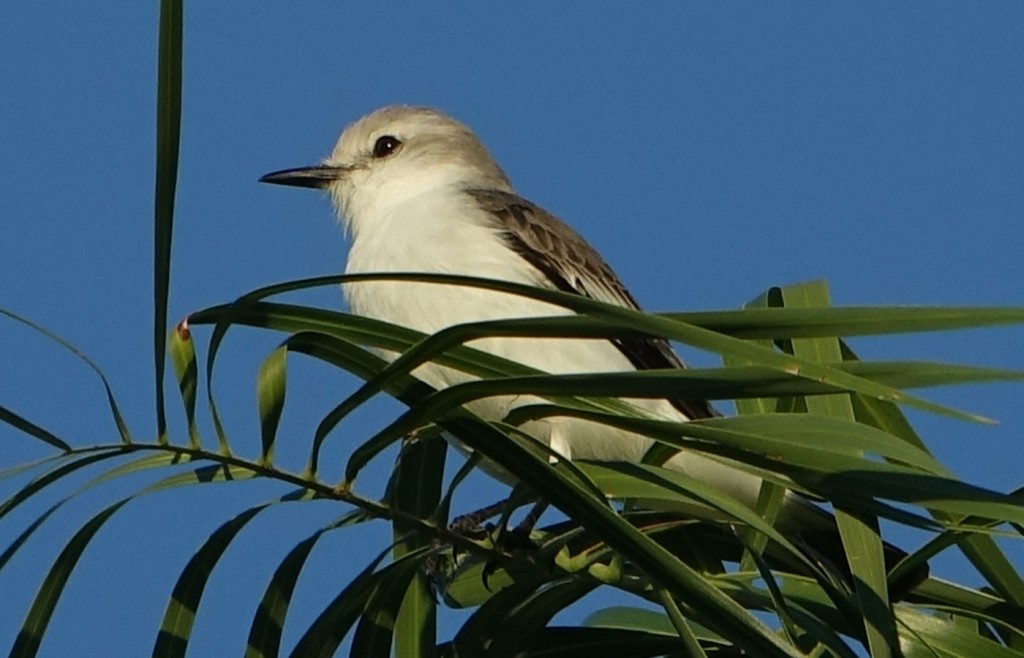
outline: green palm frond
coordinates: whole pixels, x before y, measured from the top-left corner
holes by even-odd
[[[904,408],[967,422],[989,422],[984,416],[930,401],[922,388],[1024,379],[1021,371],[932,361],[860,359],[845,338],[1024,324],[1024,308],[833,308],[823,281],[771,288],[740,310],[646,314],[568,294],[470,277],[410,273],[319,277],[259,288],[231,302],[199,310],[168,333],[167,309],[181,117],[182,2],[162,0],[160,19],[154,242],[156,433],[130,432],[110,382],[87,356],[24,317],[0,308],[1,319],[29,327],[68,349],[98,375],[113,422],[106,439],[86,446],[46,429],[51,424],[0,404],[0,421],[53,453],[37,462],[7,465],[0,479],[18,484],[0,506],[0,519],[13,537],[0,553],[0,572],[71,502],[99,489],[118,491],[67,536],[26,610],[10,655],[37,656],[71,577],[94,539],[120,510],[151,494],[176,495],[189,486],[209,497],[246,482],[271,484],[276,490],[222,521],[179,569],[153,636],[154,656],[186,655],[213,576],[237,543],[258,540],[255,521],[281,509],[296,514],[323,503],[345,508],[331,521],[291,536],[286,525],[274,528],[292,542],[255,600],[244,651],[250,657],[333,655],[346,645],[358,656],[763,656],[1024,656],[1024,578],[997,541],[1006,536],[1020,542],[1024,521],[1024,492],[1000,492],[958,479],[934,456],[903,414]],[[464,324],[430,335],[343,312],[289,303],[288,293],[355,280],[422,281],[503,291],[563,306],[573,315]],[[723,365],[683,370],[553,376],[472,348],[471,342],[493,336],[588,338],[661,337],[719,355]],[[485,459],[517,479],[516,505],[539,494],[564,515],[534,531],[534,550],[509,551],[497,540],[511,507],[497,530],[469,534],[449,528],[455,498],[471,469]],[[656,442],[642,464],[566,462],[520,428],[530,420],[570,415],[644,434]],[[262,358],[254,357],[259,437],[236,437],[214,395],[219,353],[240,326],[278,335],[279,343]],[[304,468],[292,470],[278,458],[284,413],[296,413],[294,354],[359,382],[353,393],[339,396],[304,445]],[[334,594],[309,620],[291,610],[300,581],[322,577],[308,569],[312,552],[328,536],[351,536],[374,522],[388,524],[390,534],[366,562],[340,560]],[[822,559],[773,523],[786,489],[830,503],[838,520],[849,570]],[[749,508],[711,486],[660,466],[678,449],[724,458],[765,480],[756,508]],[[734,404],[737,415],[678,424],[652,417],[621,398],[713,399]],[[950,551],[961,552],[985,581],[979,588],[930,577],[906,593],[896,587],[931,559]],[[883,557],[880,521],[916,529],[927,540],[889,572]],[[533,395],[541,400],[498,421],[478,418],[465,407],[473,401],[496,395]],[[595,611],[577,626],[552,622],[587,596],[613,590],[637,603]],[[407,406],[369,433],[350,421],[381,393]],[[429,361],[474,375],[469,383],[435,391],[412,374]],[[172,364],[182,404],[183,436],[169,428],[163,390],[166,359]],[[358,477],[397,451],[382,493]],[[347,460],[341,482],[321,474],[327,444]],[[444,478],[451,452],[445,434],[472,450],[453,478]],[[467,610],[451,640],[439,639],[437,627],[453,607]],[[378,356],[382,349],[401,355],[389,363]],[[285,627],[298,640],[283,647]],[[646,509],[651,500],[672,511]]]

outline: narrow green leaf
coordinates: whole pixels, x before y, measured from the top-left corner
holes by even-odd
[[[981,573],[997,592],[1009,601],[1019,607],[1024,607],[1024,581],[1021,574],[1007,558],[1004,552],[999,548],[991,537],[975,536],[970,536],[959,542],[960,547],[964,554]],[[1024,508],[1024,501],[1020,504]],[[1024,644],[1020,648],[1024,651]]]
[[[131,436],[127,425],[116,402],[110,383],[99,367],[86,355],[64,339],[35,323],[10,311],[0,308],[0,314],[24,325],[53,341],[68,351],[85,364],[99,379],[104,389],[110,411],[122,442],[126,444],[131,443]]]
[[[39,470],[57,463],[64,463],[69,460],[70,454],[56,453],[36,460],[17,464],[5,469],[0,470],[0,481],[7,479],[12,479],[34,470]]]
[[[71,451],[71,446],[50,432],[1,405],[0,406],[0,421],[4,422],[12,426],[16,429],[45,443],[66,452]]]
[[[666,590],[658,588],[657,594],[673,626],[685,649],[687,655],[693,658],[707,658],[707,655],[677,604]]]
[[[644,631],[648,633],[671,636],[675,636],[675,629],[671,621],[662,613],[647,609],[622,606],[611,606],[591,613],[581,622],[585,627]]]
[[[836,518],[854,581],[855,591],[864,620],[868,646],[872,657],[884,658],[899,655],[896,627],[889,600],[885,566],[877,518],[837,508]]]
[[[224,457],[232,454],[228,437],[221,421],[215,398],[213,380],[216,358],[227,332],[231,325],[226,319],[218,319],[209,340],[207,352],[205,371],[207,395],[207,402],[218,443],[218,450]],[[192,323],[194,316],[190,316],[187,321]]]
[[[779,585],[778,581],[766,562],[761,555],[753,552],[747,544],[744,552],[744,556],[751,556],[757,570],[773,603],[772,610],[782,623],[782,629],[790,643],[797,647],[801,646],[800,641],[802,635],[800,627],[795,621],[793,612]],[[738,538],[743,541],[742,537]]]
[[[71,494],[61,499],[49,507],[44,513],[40,515],[13,540],[0,556],[0,570],[2,570],[19,549],[50,516],[69,501],[85,491],[105,482],[129,473],[135,472],[148,468],[163,466],[173,461],[173,456],[160,454],[134,460],[103,473],[91,479]],[[0,508],[0,519],[2,517],[45,487],[59,480],[82,467],[110,457],[120,456],[124,453],[119,449],[104,453],[95,453],[59,468],[54,469],[31,483],[6,501]]]
[[[1000,645],[946,618],[927,615],[909,608],[901,608],[897,614],[901,628],[901,636],[904,646],[904,657],[909,658],[919,658],[939,656],[954,658],[974,658],[982,656],[986,658],[1023,658],[1024,653]]]
[[[214,568],[225,550],[241,529],[258,514],[273,503],[265,503],[244,511],[219,527],[193,556],[179,576],[167,606],[153,650],[153,655],[168,658],[185,655],[201,597]]]
[[[1024,323],[1024,308],[1006,307],[856,307],[788,308],[753,308],[741,311],[686,312],[662,314],[666,317],[739,338],[754,339],[776,339],[833,336],[879,335],[912,332],[941,331]]]
[[[959,384],[1024,380],[1024,371],[992,368],[943,363],[927,362],[889,361],[877,362],[848,361],[835,366],[840,370],[890,386],[901,388],[916,388]]]
[[[77,490],[76,494],[104,483],[132,474],[155,468],[159,468],[186,464],[192,461],[191,456],[184,456],[171,452],[158,452],[154,454],[143,454],[113,468],[93,478]]]
[[[760,486],[755,511],[769,524],[773,526],[781,509],[786,496],[786,489],[764,478]],[[768,536],[751,528],[742,528],[738,531],[742,534],[748,548],[745,551],[739,566],[741,571],[752,571],[755,567],[755,560],[762,555],[768,544]],[[775,393],[770,397],[734,398],[737,415],[763,414],[775,412],[779,404],[778,396],[783,393]],[[744,305],[743,309],[763,309],[777,305],[772,299],[779,296],[777,289],[771,289]],[[749,366],[749,361],[723,356],[723,363],[728,367],[737,368]],[[765,349],[775,349],[771,339],[751,339]],[[801,395],[799,392],[790,395]]]
[[[937,610],[954,611],[959,615],[969,616],[970,618],[993,623],[1012,638],[1024,638],[1024,607],[1011,604],[1004,599],[992,593],[932,578],[921,584],[914,592],[914,596],[927,605]]]
[[[157,426],[157,436],[160,441],[166,441],[166,418],[164,404],[164,371],[166,344],[167,306],[170,281],[171,249],[180,139],[182,71],[183,0],[161,0],[159,29],[156,133],[157,137],[154,206],[154,344]]]
[[[841,348],[836,337],[792,339],[792,354],[805,359],[830,365],[838,364],[843,361]],[[787,307],[806,308],[828,307],[831,303],[827,288],[823,280],[781,288],[783,304]],[[809,413],[838,418],[844,420],[854,420],[849,395],[828,395],[809,398],[806,402]]]
[[[738,414],[743,415],[753,413],[770,413],[775,411],[778,401],[774,397],[736,399],[734,403]],[[743,309],[760,309],[767,308],[771,302],[769,294],[767,292],[744,304]],[[722,356],[723,364],[728,367],[738,367],[751,365],[747,359],[739,359],[729,356]],[[765,349],[770,350],[774,349],[774,344],[770,338],[748,339]]]
[[[0,503],[0,519],[1,519],[36,494],[53,484],[59,482],[76,471],[91,464],[107,459],[125,454],[120,448],[111,448],[111,449],[84,455],[74,455],[71,462],[63,460],[52,468],[35,478],[2,503]]]
[[[430,516],[440,503],[448,444],[438,436],[406,441],[388,487],[391,504],[401,511],[422,518]],[[425,574],[417,572],[409,584],[394,621],[395,658],[417,658],[433,656],[436,644],[436,604]],[[396,543],[392,553],[397,560],[412,551],[429,544],[429,539],[405,532],[397,526],[392,530]],[[381,610],[391,612],[392,602],[383,597],[374,595]],[[366,632],[386,626],[379,623],[366,626]],[[384,641],[374,638],[372,644],[384,646]],[[361,635],[357,628],[356,637]]]
[[[835,515],[864,621],[869,649],[873,658],[887,658],[899,653],[896,630],[890,606],[882,545],[877,519],[836,505]],[[832,303],[826,285],[822,280],[781,288],[782,303],[787,307],[806,308],[828,307]],[[828,364],[843,362],[842,348],[837,337],[791,339],[793,355]],[[810,397],[805,398],[807,412],[852,422],[855,417],[850,395],[844,394]],[[888,442],[902,446],[908,445],[885,437]]]
[[[479,464],[482,456],[478,453],[471,453],[466,459],[449,483],[444,495],[434,512],[432,512],[431,517],[440,524],[447,525],[451,516],[450,513],[451,502],[455,492],[469,474],[474,471]]]
[[[855,419],[860,423],[875,427],[911,444],[921,450],[931,454],[924,442],[909,423],[904,415],[897,405],[891,403],[869,398],[858,394],[851,394],[851,398]],[[856,366],[862,362],[849,346],[844,341],[840,341],[845,366]],[[902,386],[908,386],[908,382],[901,382],[893,385]]]
[[[294,334],[306,332],[331,336],[359,345],[365,345],[393,351],[403,351],[423,338],[423,333],[368,318],[330,310],[276,303],[239,301],[234,303],[212,307],[191,314],[188,319],[191,325],[213,324],[215,328],[210,340],[210,354],[215,355],[229,328],[235,324],[269,329]]]
[[[169,355],[178,381],[178,385],[185,411],[190,441],[190,448],[200,449],[201,441],[195,418],[198,380],[198,372],[194,345],[187,321],[183,321],[169,333]]]
[[[36,517],[7,547],[0,556],[0,570],[2,570],[21,547],[44,522],[66,502],[65,498],[49,508],[44,512]]]
[[[260,420],[262,449],[260,463],[269,466],[273,461],[275,439],[285,401],[286,389],[286,367],[287,345],[282,345],[272,352],[261,365],[257,379],[257,392]]]
[[[10,654],[11,658],[29,658],[36,655],[53,612],[68,580],[81,555],[95,534],[109,518],[130,499],[123,499],[109,506],[93,517],[77,531],[55,560],[36,595],[26,616]]]
[[[393,578],[406,581],[419,569],[428,551],[424,548],[408,554],[378,571],[373,570],[389,551],[390,547],[369,565],[326,607],[302,636],[290,655],[294,658],[328,658],[334,654],[351,627],[363,612],[369,599],[379,586]]]
[[[569,579],[550,584],[537,591],[517,605],[494,629],[494,636],[488,647],[485,655],[489,658],[511,658],[530,648],[535,639],[555,615],[563,611],[594,589],[596,584],[575,579]]]
[[[288,611],[299,575],[317,541],[327,532],[367,520],[362,512],[357,510],[346,515],[308,537],[292,548],[276,569],[265,590],[251,624],[245,656],[249,658],[276,658],[280,653],[281,636]]]
[[[146,487],[141,493],[150,493],[163,490],[196,484],[205,484],[229,481],[242,481],[260,476],[251,467],[240,464],[220,464],[216,463],[167,477]]]
[[[773,527],[786,499],[786,489],[768,480],[762,480],[758,494],[758,498],[754,509],[759,517],[763,519],[767,524]],[[756,559],[761,556],[767,546],[768,536],[762,533],[758,533],[747,527],[739,530],[744,538],[747,548],[740,563],[740,571],[749,571],[754,568]]]
[[[391,654],[392,643],[395,639],[396,621],[404,601],[418,598],[420,586],[415,585],[417,579],[422,580],[424,576],[418,568],[398,571],[379,583],[367,602],[355,631],[351,651],[352,655],[369,658],[388,658]],[[418,635],[426,630],[422,625],[422,620],[411,619],[415,626],[407,627],[407,631]],[[403,645],[419,653],[424,651],[423,647],[417,646],[419,638],[415,638],[411,641],[407,638]],[[430,636],[434,629],[430,627]]]

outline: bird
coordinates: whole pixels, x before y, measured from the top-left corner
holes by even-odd
[[[641,307],[605,260],[577,231],[548,211],[518,195],[505,173],[470,127],[436,109],[393,104],[377,110],[346,126],[329,157],[316,165],[277,171],[262,176],[261,182],[322,190],[328,194],[351,240],[345,274],[414,272],[482,277],[574,294],[631,309]],[[427,282],[383,281],[343,283],[343,293],[353,313],[431,334],[451,326],[478,321],[564,315],[571,311],[550,303],[505,292]],[[687,367],[666,341],[658,338],[588,339],[521,337],[491,337],[471,341],[470,346],[551,374],[574,374]],[[564,459],[609,462],[640,462],[654,442],[648,437],[579,418],[550,417],[525,423],[521,428]],[[775,525],[780,531],[803,540],[845,569],[845,559],[834,516],[796,492],[787,491]],[[664,466],[712,485],[751,507],[756,503],[762,479],[722,459],[684,450],[667,460]],[[654,417],[674,421],[700,420],[720,415],[708,402],[699,400],[627,399]],[[517,407],[540,402],[531,396],[501,396],[472,401],[467,408],[485,419],[500,420]],[[474,379],[474,375],[428,362],[412,373],[438,390]],[[900,549],[885,543],[886,560],[890,567],[907,555]],[[484,460],[482,467],[500,480],[515,482],[508,473]],[[914,580],[923,580],[928,571],[918,570]]]

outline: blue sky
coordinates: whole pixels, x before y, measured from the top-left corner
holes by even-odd
[[[184,113],[171,305],[173,319],[271,282],[338,272],[346,247],[326,201],[315,194],[257,184],[261,173],[315,162],[327,154],[343,125],[378,106],[397,102],[438,106],[474,127],[524,195],[571,222],[600,250],[646,307],[663,310],[734,308],[769,286],[826,277],[838,304],[1022,304],[1024,228],[1024,5],[1013,3],[840,4],[836,3],[558,3],[457,3],[444,12],[415,4],[186,3]],[[69,340],[96,360],[109,376],[135,434],[152,435],[151,248],[157,5],[124,1],[105,3],[8,3],[0,12],[0,219],[0,306],[27,316]],[[249,484],[152,495],[125,507],[96,539],[69,585],[42,655],[136,655],[149,650],[174,578],[204,537],[231,515],[282,491]],[[0,401],[78,445],[115,440],[100,388],[78,361],[20,326],[0,318]],[[238,651],[266,579],[289,547],[343,510],[322,504],[273,510],[247,530],[214,575],[194,635],[201,655]],[[1004,491],[1020,486],[1024,422],[1019,384],[932,390],[930,398],[996,417],[999,427],[977,427],[910,414],[940,458],[965,478]],[[140,478],[90,491],[56,514],[1,575],[0,646],[10,643],[48,563],[90,514],[147,482]],[[866,358],[916,357],[1024,368],[1024,332],[1019,328],[854,342]],[[238,450],[254,455],[259,441],[252,376],[279,336],[239,331],[228,343],[216,386]],[[294,358],[280,459],[298,470],[315,421],[354,385],[350,379]],[[293,612],[306,621],[385,542],[385,525],[341,533],[316,552]],[[47,454],[31,441],[1,426],[2,468]],[[383,401],[348,425],[349,444],[398,407]],[[981,581],[953,558],[936,563],[937,574],[974,584]],[[44,508],[39,503],[0,526],[2,545]],[[326,289],[299,298],[340,308],[340,294]],[[339,472],[346,446],[344,436],[331,446]],[[481,478],[473,484],[485,498],[499,490]],[[1024,549],[1007,545],[1015,564],[1024,565]],[[696,364],[714,364],[713,355],[687,354]],[[180,415],[171,398],[174,429],[182,440]],[[920,538],[896,534],[912,547]]]

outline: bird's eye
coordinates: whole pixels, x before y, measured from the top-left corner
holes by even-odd
[[[389,135],[385,135],[377,139],[373,148],[373,158],[384,158],[394,153],[402,143],[396,137]]]

